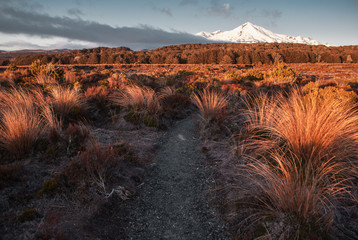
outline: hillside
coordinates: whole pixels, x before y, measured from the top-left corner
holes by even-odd
[[[107,48],[101,47],[97,48],[67,51],[58,53],[36,54],[21,56],[16,56],[7,61],[3,61],[2,65],[7,65],[10,63],[17,65],[30,65],[34,60],[39,59],[44,63],[67,64],[131,64],[135,63],[144,64],[253,64],[257,63],[270,64],[278,61],[282,61],[288,63],[311,63],[322,62],[331,63],[358,62],[358,46],[328,47],[321,45],[310,45],[286,43],[258,43],[254,44],[232,43],[225,43],[221,44],[188,44],[168,46],[148,51],[134,51],[128,48],[123,47],[115,48]]]

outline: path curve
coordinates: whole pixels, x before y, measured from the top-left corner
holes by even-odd
[[[205,164],[205,159],[198,149],[199,140],[195,137],[195,126],[191,117],[177,123],[161,140],[161,149],[156,156],[154,165],[139,192],[139,196],[135,204],[136,208],[132,210],[129,219],[127,233],[129,239],[205,239],[230,239],[226,236],[224,225],[214,216],[214,211],[208,204],[208,192],[210,185],[210,170]]]

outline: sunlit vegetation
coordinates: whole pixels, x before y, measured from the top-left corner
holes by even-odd
[[[219,93],[214,91],[207,90],[203,90],[203,91],[196,94],[193,94],[192,99],[192,101],[199,110],[201,116],[205,121],[212,122],[218,121],[222,116],[226,114],[226,107],[228,102],[227,98],[223,93]]]
[[[2,210],[0,224],[6,226],[7,233],[15,232],[14,239],[31,228],[37,228],[35,239],[66,239],[68,225],[81,227],[103,204],[126,201],[134,198],[152,159],[158,135],[162,136],[176,121],[193,115],[202,144],[202,150],[209,159],[207,163],[213,171],[212,177],[216,185],[213,200],[234,239],[326,239],[343,237],[346,228],[351,237],[358,236],[355,226],[358,209],[356,203],[358,140],[357,94],[358,90],[358,65],[354,63],[334,64],[292,64],[286,62],[345,62],[348,53],[355,62],[357,48],[328,48],[321,46],[294,46],[295,54],[289,55],[286,51],[290,44],[276,45],[280,56],[271,52],[274,44],[250,44],[255,51],[245,51],[234,44],[228,44],[226,48],[216,49],[217,45],[181,45],[174,56],[175,47],[166,47],[158,50],[134,52],[125,48],[111,49],[101,48],[58,53],[31,63],[37,56],[16,58],[13,64],[0,70],[0,182],[1,206],[11,206]],[[84,64],[88,63],[126,63],[122,65],[77,65],[59,66],[54,63]],[[196,64],[160,65],[164,63],[211,63],[206,65]],[[109,55],[100,55],[100,51],[108,51]],[[159,64],[129,64],[134,62]]]
[[[246,167],[251,175],[250,179],[260,190],[255,197],[258,201],[256,208],[258,212],[254,218],[260,218],[273,217],[278,218],[290,227],[282,230],[281,235],[290,238],[306,239],[309,234],[327,233],[334,219],[334,212],[338,199],[349,196],[352,187],[350,180],[355,173],[352,169],[357,169],[358,130],[356,105],[341,101],[331,94],[320,95],[311,93],[305,95],[298,89],[294,89],[287,97],[281,94],[270,98],[266,94],[252,98],[247,113],[249,137],[245,139],[244,147],[253,150],[253,156]]]

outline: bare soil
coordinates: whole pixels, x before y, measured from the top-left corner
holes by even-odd
[[[93,229],[91,233],[101,239],[116,239],[120,236],[125,239],[229,239],[224,224],[217,218],[213,208],[210,204],[209,192],[213,183],[212,172],[205,163],[205,159],[198,149],[200,141],[196,137],[194,120],[190,117],[175,124],[159,141],[160,150],[156,156],[146,178],[139,191],[139,196],[133,201],[127,203],[125,208],[118,202],[112,202],[100,210],[100,214],[94,217],[92,222],[88,225],[88,229]],[[124,213],[119,211],[118,207],[126,209]]]

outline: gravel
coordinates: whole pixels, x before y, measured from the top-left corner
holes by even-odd
[[[208,192],[212,186],[211,173],[210,169],[205,165],[205,159],[198,149],[200,141],[195,137],[195,126],[192,118],[188,118],[179,122],[168,132],[162,137],[159,144],[161,149],[156,156],[152,167],[149,171],[149,175],[139,191],[139,196],[135,201],[133,205],[134,209],[130,209],[125,231],[128,239],[221,239],[229,239],[226,233],[225,227],[215,215],[214,209],[209,205]]]

